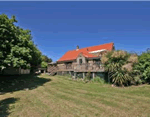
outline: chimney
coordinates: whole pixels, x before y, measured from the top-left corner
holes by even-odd
[[[76,50],[78,51],[79,50],[79,46],[77,44]]]

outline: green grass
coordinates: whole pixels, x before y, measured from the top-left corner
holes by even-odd
[[[62,76],[53,76],[41,75],[40,78],[31,76],[28,76],[20,78],[15,82],[13,86],[11,86],[12,80],[11,81],[0,84],[0,88],[5,87],[0,92],[5,93],[0,95],[0,117],[6,116],[13,117],[71,117],[92,117],[96,116],[98,117],[102,116],[103,117],[150,117],[150,85],[133,86],[124,88],[111,87],[111,85],[107,84],[94,83],[92,82],[85,83],[81,81],[76,81],[70,80],[66,77]],[[29,90],[24,90],[24,88],[29,88]]]

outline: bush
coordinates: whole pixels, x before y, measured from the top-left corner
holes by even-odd
[[[133,80],[133,79],[129,73],[125,71],[119,70],[121,71],[117,70],[119,71],[114,72],[112,76],[113,79],[112,80],[113,83],[118,86],[126,86],[130,85]]]
[[[139,85],[143,83],[143,82],[139,75],[138,75],[134,77],[134,81],[133,84],[135,85]]]
[[[69,78],[73,77],[69,74],[68,74],[63,75],[68,78]]]
[[[90,71],[86,74],[85,79],[86,79],[90,81],[91,79],[91,72]]]
[[[138,61],[138,57],[135,53],[134,55],[132,54],[127,53],[126,51],[119,50],[117,51],[108,52],[107,54],[103,55],[101,60],[104,65],[106,73],[107,71],[109,75],[109,76],[111,79],[113,84],[120,86],[124,86],[125,84],[125,86],[130,85],[133,80],[132,74],[131,73],[133,70],[133,64],[137,63]]]
[[[143,73],[143,76],[146,82],[150,82],[150,66],[146,68]]]
[[[97,77],[97,76],[90,81],[99,83],[104,84],[105,82],[103,78],[99,77]]]
[[[143,53],[139,56],[138,61],[140,61],[136,64],[135,64],[133,68],[135,72],[136,71],[139,75],[140,73],[140,78],[142,82],[142,83],[146,83],[146,82],[150,83],[150,52],[148,51]]]
[[[77,76],[77,78],[82,79],[80,78],[84,78],[83,77],[82,73],[78,73]]]

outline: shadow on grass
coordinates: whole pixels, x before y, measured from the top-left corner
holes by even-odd
[[[40,77],[33,75],[19,75],[15,76],[0,76],[0,95],[4,94],[5,93],[12,92],[12,93],[16,91],[23,90],[31,90],[37,88],[39,86],[41,86],[47,82],[50,82],[51,80],[52,79],[48,79]]]
[[[0,117],[6,117],[10,114],[9,109],[9,105],[14,103],[18,100],[20,99],[17,98],[6,98],[8,99],[1,100],[0,103]]]

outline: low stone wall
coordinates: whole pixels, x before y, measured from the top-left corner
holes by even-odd
[[[7,75],[13,75],[26,74],[30,74],[30,69],[26,69],[16,68],[11,67],[4,69],[2,74]]]
[[[19,72],[19,68],[16,68],[10,67],[3,70],[3,72],[4,75],[17,75],[21,72]]]
[[[28,69],[20,69],[20,74],[30,74],[30,70]]]

